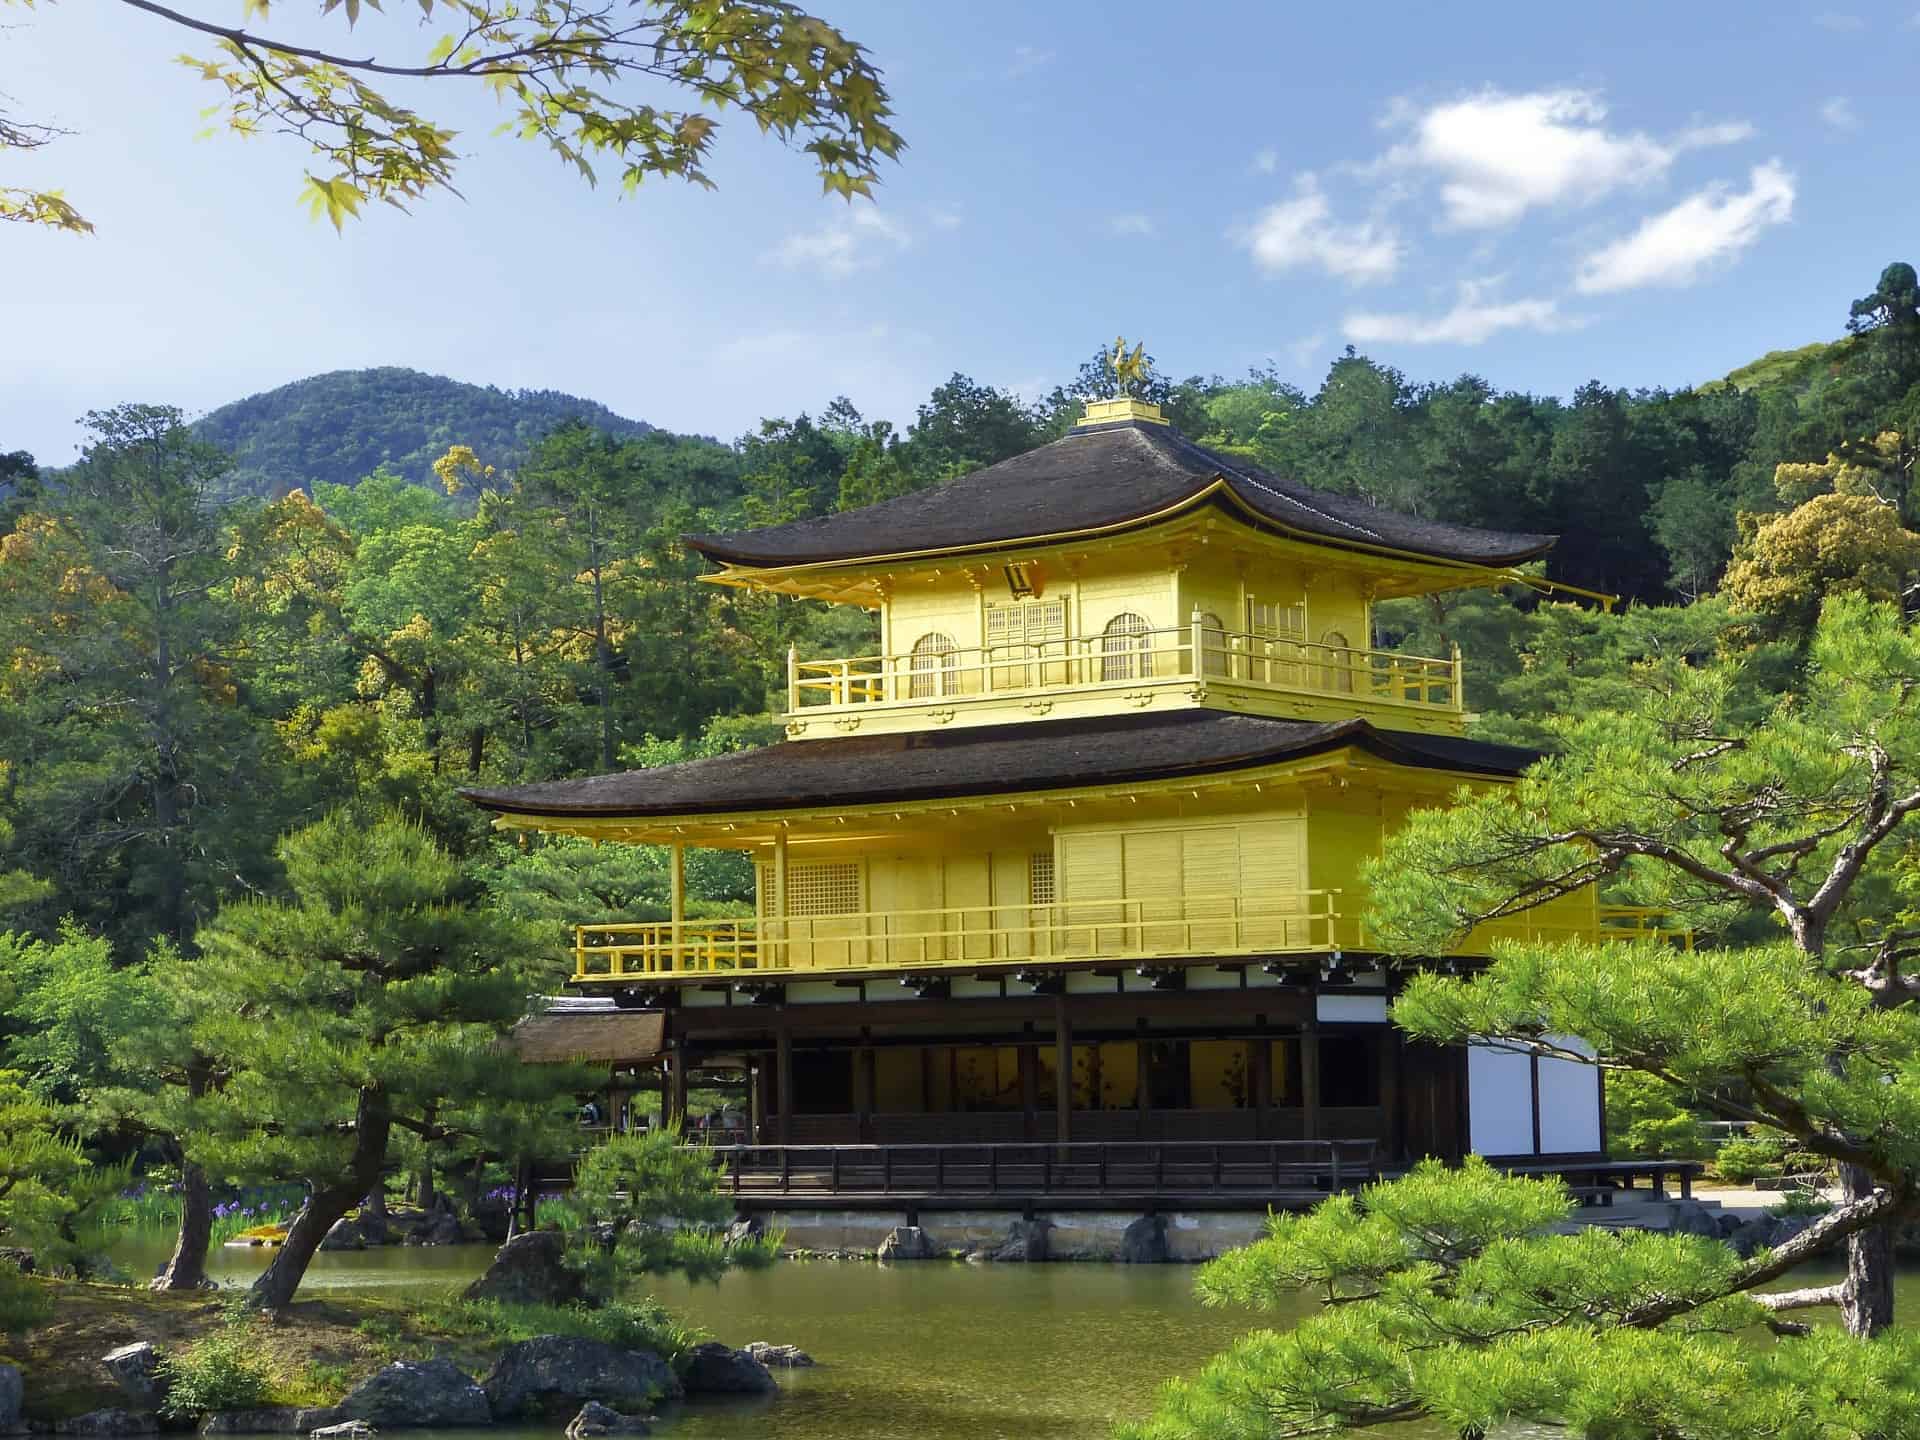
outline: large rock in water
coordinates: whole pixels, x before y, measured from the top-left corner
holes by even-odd
[[[891,1229],[878,1248],[876,1258],[883,1262],[933,1259],[937,1253],[925,1229],[918,1226],[899,1226]]]
[[[92,1411],[54,1424],[55,1434],[95,1437],[128,1437],[158,1434],[158,1419],[152,1412],[132,1412],[117,1407]]]
[[[599,1437],[624,1434],[646,1434],[651,1432],[651,1416],[625,1414],[597,1402],[589,1401],[578,1412],[565,1429],[566,1440],[595,1440]]]
[[[153,1343],[144,1341],[121,1346],[104,1355],[99,1363],[135,1409],[157,1411],[164,1400],[166,1387],[159,1373],[159,1354]]]
[[[768,1368],[810,1368],[816,1366],[816,1362],[811,1355],[794,1345],[783,1345],[762,1341],[751,1341],[741,1351]]]
[[[735,1350],[721,1342],[711,1341],[694,1346],[682,1363],[682,1379],[688,1394],[755,1394],[777,1390],[777,1384],[766,1365],[745,1350]]]
[[[298,1432],[302,1410],[294,1407],[264,1407],[252,1409],[215,1412],[205,1417],[199,1428],[200,1435],[254,1435]]]
[[[565,1264],[565,1237],[553,1231],[528,1231],[512,1238],[499,1249],[485,1273],[464,1292],[467,1300],[491,1300],[509,1304],[563,1305],[583,1300],[585,1293],[582,1277]]]
[[[483,1388],[496,1418],[561,1413],[593,1400],[616,1409],[645,1410],[657,1399],[676,1398],[683,1388],[668,1363],[652,1351],[621,1349],[601,1341],[578,1337],[544,1336],[506,1346],[485,1378]]]
[[[1131,1222],[1123,1233],[1117,1259],[1120,1263],[1135,1264],[1155,1264],[1168,1262],[1169,1256],[1166,1235],[1166,1223],[1164,1215],[1148,1215]]]
[[[20,1369],[10,1364],[0,1364],[0,1430],[13,1430],[21,1425],[24,1400],[24,1386]]]
[[[443,1357],[421,1362],[393,1362],[367,1379],[334,1406],[300,1412],[299,1429],[308,1432],[357,1419],[381,1428],[443,1428],[488,1425],[494,1417],[485,1391],[471,1378]]]
[[[1043,1219],[1011,1221],[1007,1237],[997,1246],[986,1253],[985,1258],[995,1262],[1014,1263],[1040,1263],[1048,1260],[1051,1222]]]

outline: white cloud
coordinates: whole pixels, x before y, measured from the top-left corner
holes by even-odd
[[[1252,160],[1252,169],[1259,174],[1273,174],[1277,172],[1280,158],[1276,149],[1269,147],[1258,151]]]
[[[1631,234],[1586,256],[1580,263],[1575,284],[1583,294],[1607,293],[1652,285],[1678,286],[1693,282],[1710,263],[1731,258],[1754,243],[1765,229],[1789,220],[1795,196],[1794,178],[1776,160],[1752,168],[1748,190],[1734,192],[1725,183],[1711,186],[1645,221]]]
[[[833,220],[814,229],[788,235],[766,258],[789,268],[812,268],[829,277],[842,277],[877,264],[884,253],[906,250],[912,243],[911,233],[899,222],[868,203],[856,202]]]
[[[1402,103],[1390,110],[1384,124],[1410,133],[1385,156],[1381,167],[1413,167],[1439,176],[1445,223],[1452,228],[1490,228],[1511,224],[1533,207],[1590,204],[1619,189],[1646,184],[1663,176],[1681,150],[1732,143],[1750,137],[1751,127],[1737,123],[1698,126],[1663,141],[1641,132],[1621,133],[1606,129],[1607,107],[1596,92],[1569,88],[1515,94],[1491,89],[1420,110]]]
[[[1837,131],[1850,132],[1858,129],[1861,123],[1849,97],[1839,96],[1827,100],[1820,107],[1819,114],[1824,124]]]
[[[1027,44],[1022,44],[1015,47],[1007,72],[1008,78],[1018,78],[1050,64],[1055,57],[1055,52],[1049,49],[1043,49]]]
[[[1437,316],[1402,312],[1360,312],[1347,315],[1342,323],[1346,338],[1357,343],[1445,344],[1478,345],[1501,331],[1516,329],[1549,332],[1578,327],[1584,321],[1561,314],[1557,301],[1547,299],[1497,300],[1490,297],[1500,282],[1497,278],[1463,283],[1453,308]]]
[[[1312,173],[1297,177],[1294,197],[1265,208],[1246,229],[1233,237],[1250,252],[1258,268],[1274,273],[1302,267],[1317,268],[1356,285],[1389,279],[1397,272],[1404,250],[1395,231],[1373,220],[1345,223],[1334,220],[1330,204]]]
[[[959,228],[963,222],[963,214],[958,207],[937,207],[929,212],[929,222],[937,230],[947,231]]]
[[[1136,212],[1120,214],[1110,217],[1105,224],[1109,233],[1117,237],[1144,237],[1154,235],[1156,228],[1153,218],[1145,214]]]

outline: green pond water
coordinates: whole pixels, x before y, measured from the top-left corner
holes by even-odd
[[[1203,1309],[1192,1296],[1192,1267],[1083,1264],[982,1266],[947,1264],[787,1263],[701,1287],[668,1280],[653,1287],[660,1300],[734,1346],[758,1339],[801,1345],[822,1363],[815,1370],[780,1372],[782,1394],[767,1400],[690,1405],[667,1412],[655,1433],[673,1440],[1049,1440],[1088,1440],[1107,1435],[1113,1420],[1146,1414],[1162,1380],[1194,1370],[1238,1334],[1257,1325],[1285,1325],[1287,1316]],[[316,1258],[302,1293],[405,1289],[442,1293],[479,1275],[491,1253],[482,1246],[327,1253]],[[214,1277],[226,1284],[245,1284],[266,1262],[268,1251],[224,1248],[215,1256]],[[122,1260],[141,1274],[163,1257],[159,1247],[129,1246]],[[553,1440],[559,1431],[502,1428],[486,1432],[497,1440]],[[1902,1278],[1900,1303],[1909,1315],[1920,1302],[1920,1272]],[[1395,1440],[1425,1439],[1424,1429],[1407,1428]]]

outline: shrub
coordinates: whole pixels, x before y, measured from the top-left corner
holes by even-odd
[[[1746,1183],[1763,1176],[1794,1176],[1817,1175],[1826,1170],[1829,1164],[1826,1157],[1792,1148],[1789,1137],[1777,1132],[1757,1130],[1747,1138],[1726,1142],[1714,1156],[1715,1171],[1723,1178],[1738,1183]]]
[[[648,1349],[671,1361],[708,1336],[702,1331],[681,1321],[650,1296],[637,1302],[615,1301],[598,1307],[583,1305],[555,1306],[506,1304],[496,1301],[448,1301],[439,1306],[422,1306],[422,1316],[435,1328],[460,1335],[480,1335],[495,1343],[508,1343],[544,1335],[566,1335],[600,1340],[621,1349]]]
[[[1796,1189],[1786,1192],[1782,1199],[1767,1208],[1765,1213],[1776,1218],[1792,1218],[1817,1217],[1830,1213],[1833,1208],[1832,1203],[1811,1192]]]
[[[11,1333],[27,1330],[48,1320],[53,1312],[52,1300],[45,1286],[23,1273],[16,1265],[0,1259],[0,1332]]]
[[[1673,1085],[1640,1071],[1623,1070],[1608,1073],[1605,1088],[1605,1114],[1608,1145],[1612,1154],[1653,1159],[1702,1158],[1709,1150],[1698,1118],[1678,1103]]]
[[[230,1327],[205,1336],[180,1353],[162,1356],[158,1371],[167,1391],[161,1414],[175,1420],[190,1419],[216,1411],[257,1408],[266,1402],[271,1376],[257,1349],[240,1327]]]

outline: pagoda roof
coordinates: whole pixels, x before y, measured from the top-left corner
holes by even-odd
[[[923,802],[942,798],[1069,789],[1091,785],[1183,778],[1249,769],[1352,747],[1394,764],[1452,772],[1512,778],[1539,757],[1533,750],[1458,737],[1383,730],[1362,719],[1317,723],[1195,709],[1158,714],[1011,723],[993,726],[792,741],[651,769],[495,789],[468,788],[460,793],[486,810],[527,816],[648,818],[764,812],[825,806]]]
[[[943,484],[861,509],[749,531],[687,537],[690,547],[717,561],[751,567],[781,567],[955,551],[1124,529],[1151,522],[1194,504],[1231,497],[1251,523],[1352,548],[1391,551],[1474,565],[1504,566],[1536,556],[1552,546],[1557,536],[1486,530],[1440,522],[1378,508],[1358,498],[1319,491],[1195,444],[1161,422],[1126,420],[1080,426],[1059,440]]]

